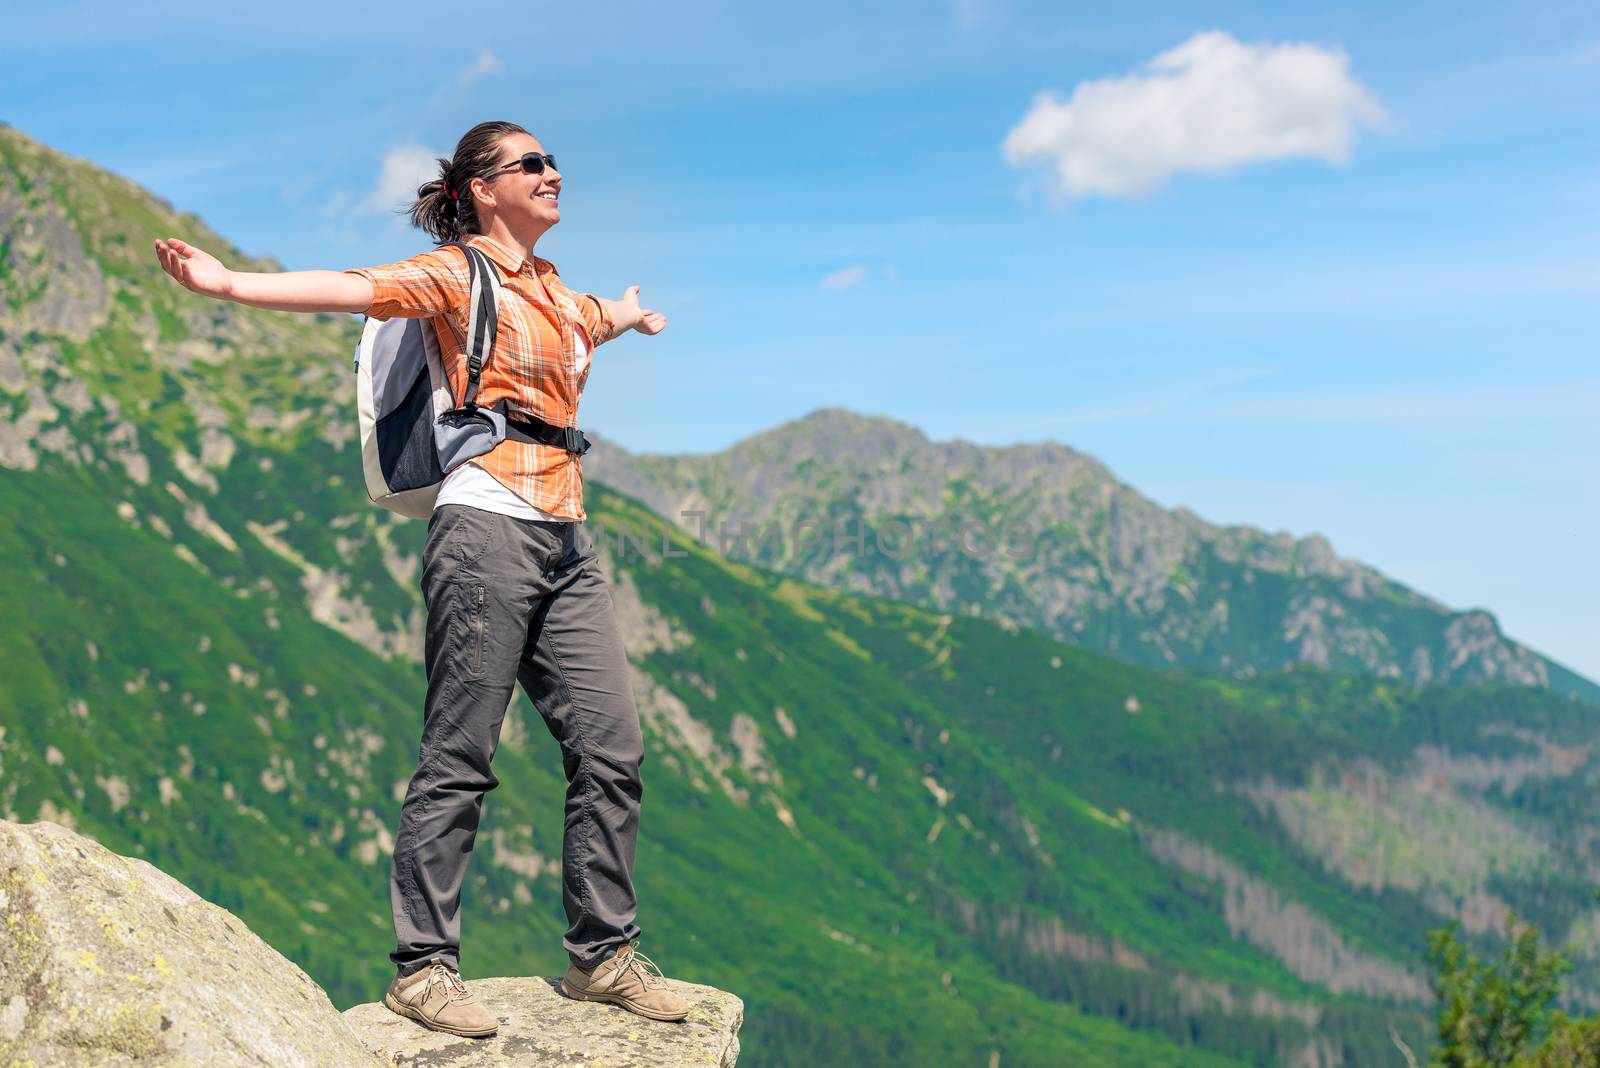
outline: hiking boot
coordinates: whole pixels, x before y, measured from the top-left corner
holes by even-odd
[[[690,1007],[688,1002],[666,988],[665,979],[658,967],[630,944],[624,944],[614,955],[587,972],[571,963],[561,984],[562,993],[575,1000],[613,1003],[644,1017],[662,1021],[677,1021],[686,1018]]]
[[[418,971],[395,979],[384,998],[384,1004],[395,1013],[410,1018],[433,1030],[474,1038],[491,1036],[498,1030],[498,1019],[480,1003],[456,970],[436,959]]]

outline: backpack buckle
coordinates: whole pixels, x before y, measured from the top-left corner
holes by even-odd
[[[577,426],[567,426],[562,429],[565,449],[570,453],[580,455],[587,449],[587,442]]]

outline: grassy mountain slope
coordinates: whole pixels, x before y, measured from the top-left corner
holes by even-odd
[[[156,535],[107,522],[93,483],[71,473],[0,474],[6,516],[6,610],[20,624],[7,632],[0,791],[7,818],[45,816],[70,822],[119,850],[146,857],[229,909],[310,971],[342,1005],[375,998],[387,974],[386,849],[416,734],[422,683],[416,672],[332,635],[298,608],[232,592]],[[736,800],[739,791],[764,788],[742,765],[699,759],[665,719],[654,718],[650,751],[666,757],[651,777],[638,880],[648,938],[676,974],[738,990],[750,1001],[749,1056],[756,1063],[814,1063],[848,1054],[869,1063],[982,1059],[998,1048],[1007,1063],[1182,1063],[1178,1047],[1015,988],[961,942],[943,943],[935,917],[902,904],[905,890],[879,856],[906,843],[894,828],[861,839],[806,803],[804,790],[784,803],[801,832],[789,832],[769,803]],[[468,898],[466,964],[469,975],[551,972],[561,965],[558,872],[561,786],[554,748],[521,707],[496,764],[505,786],[493,797]],[[882,716],[853,730],[852,750],[899,764],[898,723]],[[830,730],[803,700],[790,705],[806,732]],[[798,671],[815,683],[826,671],[833,643],[820,639],[824,662]],[[731,789],[696,789],[688,774],[719,776]],[[836,680],[815,697],[842,705],[848,690]],[[923,789],[907,770],[896,793],[913,800]],[[865,992],[855,985],[868,966],[886,988]],[[652,700],[670,706],[665,687]]]

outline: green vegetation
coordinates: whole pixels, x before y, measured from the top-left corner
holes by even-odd
[[[1438,1041],[1429,1064],[1434,1068],[1588,1068],[1600,1062],[1600,1019],[1573,1020],[1552,1008],[1571,963],[1558,951],[1542,947],[1538,928],[1519,924],[1513,914],[1506,924],[1507,943],[1497,962],[1489,966],[1476,959],[1462,942],[1456,924],[1429,933],[1430,959],[1435,969],[1435,991],[1439,1000]]]

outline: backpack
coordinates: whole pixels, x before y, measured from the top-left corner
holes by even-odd
[[[431,319],[420,318],[367,319],[355,356],[358,419],[365,483],[372,502],[407,517],[428,518],[445,476],[467,460],[487,453],[507,437],[506,409],[481,408],[475,404],[482,370],[492,351],[497,329],[500,284],[495,269],[484,254],[462,242],[448,242],[466,256],[470,278],[466,395],[456,407]]]

